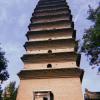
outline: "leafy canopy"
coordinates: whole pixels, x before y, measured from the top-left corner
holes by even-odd
[[[2,93],[3,91],[1,87],[2,82],[8,79],[9,77],[9,75],[6,69],[7,69],[7,61],[5,57],[3,56],[5,56],[5,52],[2,51],[0,47],[0,100],[2,100]]]
[[[89,12],[88,20],[90,20],[95,24],[93,25],[88,29],[85,31],[86,33],[83,37],[84,42],[82,48],[82,52],[86,53],[89,57],[90,59],[90,65],[99,65],[100,63],[100,3],[99,5],[96,9],[92,9],[89,5],[89,9],[88,14]]]
[[[17,82],[11,82],[5,89],[3,95],[3,100],[16,100],[17,92],[18,89],[15,87],[16,83]]]
[[[9,77],[9,75],[6,69],[7,69],[7,61],[5,57],[4,58],[5,52],[2,51],[0,47],[0,82],[7,80]]]

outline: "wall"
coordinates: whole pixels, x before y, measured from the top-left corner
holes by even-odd
[[[50,64],[52,65],[52,68],[75,68],[76,66],[76,62],[74,61],[70,61],[68,62],[67,62],[63,63],[65,62],[59,63],[60,62],[54,63],[47,63],[33,64],[29,63],[31,64],[26,64],[25,63],[24,68],[29,70],[32,69],[47,69],[47,65]]]
[[[17,100],[33,100],[33,91],[52,91],[52,92],[54,95],[54,100],[83,100],[81,88],[80,79],[78,78],[57,78],[53,79],[35,79],[21,80],[21,81],[18,93]]]

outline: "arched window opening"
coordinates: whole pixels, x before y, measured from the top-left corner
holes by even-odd
[[[50,41],[53,39],[50,39],[52,38],[48,39]]]
[[[52,66],[53,65],[49,64],[48,63],[47,68],[52,68]]]
[[[48,50],[48,53],[51,54],[52,52],[52,50]]]

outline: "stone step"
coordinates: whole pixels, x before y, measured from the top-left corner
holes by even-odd
[[[69,8],[67,5],[68,4],[61,4],[54,6],[42,7],[36,7],[35,9],[35,13],[37,10],[39,11],[43,10],[41,11],[46,10],[51,10],[61,8],[63,7],[64,9],[64,7]]]
[[[41,1],[43,2],[39,1],[38,4],[39,5],[51,5],[57,3],[66,2],[66,0],[52,0],[54,1],[48,0],[50,1]]]
[[[60,21],[56,21],[44,23],[33,23],[29,25],[29,30],[31,31],[35,30],[33,31],[38,31],[47,30],[56,29],[69,28],[74,27],[73,22],[72,22],[68,20],[62,20]]]
[[[50,48],[50,50],[54,49],[58,50],[56,49],[65,49],[69,48],[67,49],[74,48],[75,47],[75,43],[74,39],[70,38],[72,39],[63,39],[55,40],[41,41],[29,41],[25,43],[24,47],[25,47],[27,51],[29,50],[33,51],[34,50],[49,50]]]
[[[66,13],[65,14],[61,14],[53,15],[39,16],[34,16],[30,19],[31,23],[44,23],[56,21],[65,20],[72,20],[72,16]]]
[[[40,8],[46,7],[50,7],[60,5],[64,5],[68,3],[64,2],[58,2],[60,1],[52,3],[45,4],[41,4],[37,3],[39,4],[35,7],[42,7]]]
[[[64,37],[73,38],[75,39],[76,35],[76,31],[72,28],[63,28],[61,29],[48,30],[38,31],[28,31],[26,35],[29,41],[30,40],[34,40],[38,39],[36,40],[40,39],[44,39],[45,41],[45,38],[52,38],[50,39],[55,38],[62,37],[60,38]]]
[[[63,62],[76,61],[77,55],[76,57],[76,53],[72,52],[58,52],[60,53],[56,53],[48,54],[49,53],[45,54],[26,54],[22,56],[24,57],[21,58],[24,63],[45,63],[58,62]]]
[[[84,71],[78,68],[60,68],[58,69],[49,69],[35,70],[23,70],[17,75],[22,79],[41,79],[56,78],[73,78],[71,77],[75,78],[75,77],[79,78],[79,76],[82,81],[82,78],[84,78],[80,76],[84,76],[83,75]]]
[[[69,13],[69,16],[70,14],[71,16],[70,11],[68,8],[64,8],[62,9],[58,9],[50,10],[49,12],[47,11],[42,11],[38,12],[38,11],[33,13],[32,16],[42,16],[54,14],[60,12],[60,13],[64,12]]]
[[[69,10],[69,7],[63,6],[61,7],[59,7],[47,9],[40,10],[42,9],[37,10],[35,9],[33,14],[36,13],[42,13],[47,12],[45,13],[49,12],[62,10],[66,10],[66,12],[68,8]]]

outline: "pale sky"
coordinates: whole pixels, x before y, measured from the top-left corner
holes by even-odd
[[[31,16],[38,1],[39,0],[0,0],[0,40],[1,46],[6,53],[6,57],[9,62],[8,63],[8,70],[10,75],[10,79],[7,81],[13,81],[17,80],[17,83],[19,83],[19,79],[17,75],[18,72],[22,69],[23,69],[23,63],[20,58],[25,52],[25,50],[23,46],[24,44],[27,40],[25,36],[25,35],[28,30],[28,24],[29,26]],[[75,28],[77,31],[77,40],[81,40],[85,29],[89,28],[92,23],[86,19],[88,15],[87,10],[88,12],[88,5],[90,5],[94,8],[96,8],[97,7],[100,0],[67,0],[67,1],[69,5],[73,16],[73,20],[75,23]],[[82,86],[84,87],[82,88],[87,88],[92,91],[100,91],[100,75],[97,75],[97,68],[96,68],[93,70],[92,70],[87,61],[89,60],[85,57],[82,57],[81,66],[81,68],[84,68],[85,72],[84,78]],[[7,83],[6,81],[5,84]],[[83,54],[82,56],[84,56]]]

